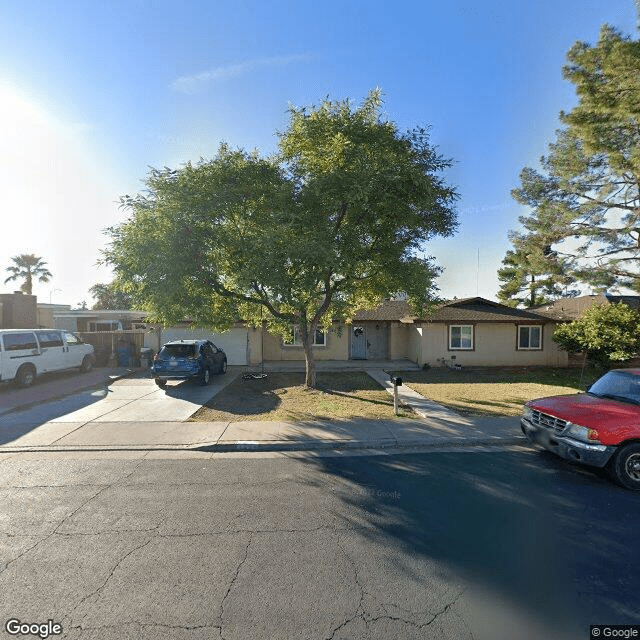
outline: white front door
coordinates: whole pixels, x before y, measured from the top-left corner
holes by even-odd
[[[352,326],[351,347],[351,355],[352,359],[367,359],[367,349],[366,328],[363,326]]]

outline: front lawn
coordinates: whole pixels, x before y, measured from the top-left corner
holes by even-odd
[[[303,373],[269,373],[266,378],[244,380],[241,376],[223,390],[191,417],[192,421],[233,421],[258,420],[296,422],[310,420],[352,419],[357,418],[389,420],[396,419],[393,408],[393,398],[362,370],[336,373],[317,372],[318,389],[305,390]],[[401,417],[414,416],[409,410],[402,410]]]
[[[584,391],[586,384],[595,381],[600,374],[592,372],[585,373],[584,382],[580,383],[581,369],[555,368],[488,367],[454,370],[443,367],[435,367],[424,371],[412,371],[398,372],[407,386],[426,397],[462,413],[480,415],[519,415],[525,402],[532,399],[545,396],[568,394]]]

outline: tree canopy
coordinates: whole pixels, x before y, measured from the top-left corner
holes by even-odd
[[[345,319],[359,306],[372,307],[394,292],[405,291],[416,306],[424,305],[434,297],[436,277],[441,269],[422,252],[427,241],[437,235],[447,236],[455,232],[457,191],[438,174],[452,164],[431,146],[426,128],[401,134],[395,124],[381,117],[382,96],[377,89],[357,109],[348,101],[323,101],[317,108],[290,108],[290,124],[279,136],[279,154],[267,158],[222,144],[214,158],[174,169],[151,170],[146,180],[147,192],[122,198],[122,205],[130,214],[125,222],[108,230],[111,240],[103,256],[114,268],[119,286],[131,294],[136,305],[151,312],[156,320],[170,324],[189,316],[195,324],[224,329],[240,318],[257,325],[265,320],[270,330],[285,336],[296,324],[304,347],[308,386],[316,384],[312,345],[315,329],[340,318]]]
[[[33,279],[36,278],[41,282],[45,283],[49,281],[52,276],[51,272],[46,268],[46,262],[34,254],[23,254],[10,258],[14,264],[5,270],[13,274],[5,279],[5,283],[20,279],[25,279],[19,288],[26,294],[31,295],[33,287]]]
[[[531,209],[531,213],[519,219],[525,230],[516,237],[520,244],[547,247],[554,259],[547,274],[561,284],[556,278],[568,274],[580,281],[598,287],[625,286],[640,292],[640,270],[637,265],[640,254],[640,77],[640,43],[624,36],[612,27],[604,25],[597,45],[578,42],[570,49],[564,75],[576,88],[578,105],[569,112],[559,114],[564,127],[558,131],[555,142],[549,145],[549,153],[541,159],[541,171],[525,167],[520,176],[521,186],[513,191],[514,199]]]
[[[566,259],[559,258],[556,252],[552,250],[550,245],[539,244],[541,239],[537,236],[526,237],[515,233],[510,236],[514,246],[514,250],[508,250],[501,267],[498,271],[498,278],[502,283],[498,292],[498,299],[510,306],[519,306],[532,307],[544,304],[563,296],[572,297],[579,294],[579,290],[568,288],[577,281],[568,271]]]
[[[604,367],[622,363],[635,357],[640,351],[640,314],[625,304],[613,304],[595,305],[586,311],[583,317],[570,323],[562,324],[556,328],[553,338],[562,348],[571,353],[586,353],[588,358]]]
[[[97,310],[127,310],[132,308],[132,303],[131,296],[117,288],[116,283],[112,282],[107,284],[98,283],[89,288],[89,292],[95,300],[92,309]]]

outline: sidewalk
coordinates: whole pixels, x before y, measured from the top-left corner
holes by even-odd
[[[151,416],[147,419],[117,421],[105,416],[99,420],[63,421],[72,417],[63,416],[22,434],[0,446],[0,452],[61,451],[93,451],[192,450],[210,452],[249,451],[303,451],[329,449],[365,449],[525,444],[525,440],[520,430],[519,417],[469,417],[458,414],[421,396],[404,385],[398,388],[400,402],[412,407],[420,417],[383,421],[370,420],[312,421],[295,423],[256,421],[228,422],[195,422],[173,421]],[[393,388],[388,374],[381,369],[367,369],[367,373],[392,394]],[[232,381],[227,379],[224,386]]]

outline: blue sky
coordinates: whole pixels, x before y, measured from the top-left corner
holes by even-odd
[[[446,271],[438,281],[443,297],[480,295],[494,300],[499,287],[496,272],[510,244],[506,235],[525,211],[509,196],[523,167],[536,165],[559,125],[558,113],[575,105],[573,86],[561,78],[566,52],[577,39],[595,43],[605,21],[638,38],[634,0],[478,0],[374,2],[324,0],[320,3],[202,1],[198,2],[33,0],[5,4],[0,15],[0,196],[3,232],[0,236],[0,274],[10,263],[10,256],[33,252],[47,260],[54,279],[34,287],[40,301],[73,304],[91,300],[88,289],[93,283],[110,281],[110,271],[95,265],[106,239],[103,229],[124,219],[117,203],[119,196],[140,191],[149,167],[175,166],[214,155],[221,141],[270,154],[277,146],[275,132],[287,127],[287,107],[316,104],[327,96],[360,102],[373,87],[383,88],[386,114],[404,130],[430,124],[433,143],[456,163],[446,176],[459,190],[459,231],[455,236],[431,242],[426,249]],[[1,291],[18,288],[9,282]]]

